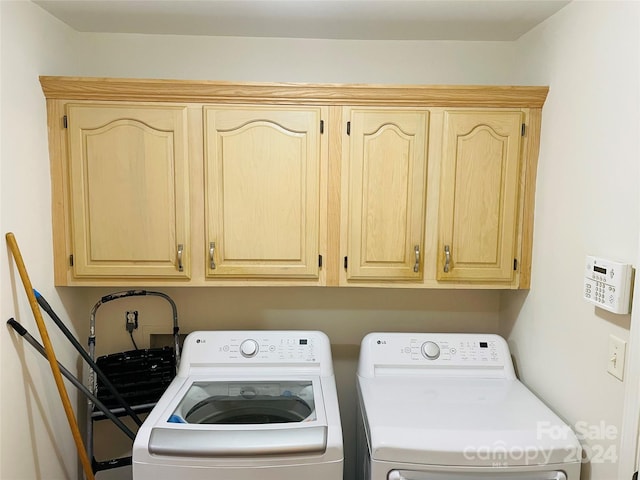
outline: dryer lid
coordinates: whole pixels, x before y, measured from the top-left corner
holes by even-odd
[[[518,380],[458,378],[360,378],[357,383],[372,459],[377,460],[433,465],[501,466],[559,464],[580,461],[581,447],[571,429]]]

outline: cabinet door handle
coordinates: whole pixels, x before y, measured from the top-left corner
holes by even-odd
[[[449,245],[445,245],[444,248],[445,257],[444,272],[447,273],[450,271],[450,264],[451,258],[450,249]]]
[[[216,269],[216,266],[214,258],[215,248],[215,242],[210,242],[209,248],[209,252],[210,268],[212,270]]]
[[[184,248],[183,244],[178,244],[177,249],[178,272],[183,272],[183,254]]]
[[[420,257],[420,246],[415,244],[414,248],[415,258],[415,262],[413,267],[413,271],[416,273],[420,272],[419,271]]]

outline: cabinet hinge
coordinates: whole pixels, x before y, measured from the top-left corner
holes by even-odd
[[[69,262],[70,266],[73,266],[74,264],[74,258],[72,253],[69,257]]]
[[[348,265],[348,258],[346,255],[344,258],[344,269],[347,269]]]
[[[320,120],[320,133],[323,134],[324,132],[324,120]]]
[[[517,271],[518,262],[517,259],[514,259],[513,264],[513,270],[516,271]]]
[[[351,123],[349,120],[347,123],[347,126],[346,131],[347,135],[350,135]]]
[[[322,267],[323,263],[323,259],[322,255],[319,255],[318,263],[319,267]]]
[[[68,127],[68,119],[67,115],[64,115],[63,118],[63,128],[67,129]]]
[[[522,122],[521,129],[521,136],[525,136],[526,129],[526,125],[523,123]]]

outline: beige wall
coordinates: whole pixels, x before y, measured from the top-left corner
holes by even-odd
[[[499,292],[462,291],[434,292],[430,291],[322,288],[229,288],[162,289],[177,303],[181,331],[220,329],[306,329],[321,330],[328,334],[331,340],[341,413],[345,446],[345,479],[352,479],[354,474],[355,438],[355,376],[359,343],[366,333],[373,331],[435,331],[496,332],[498,328]],[[133,348],[124,328],[125,311],[135,309],[139,311],[140,329],[139,339],[151,333],[171,333],[171,321],[169,304],[158,297],[134,297],[105,304],[99,308],[96,318],[97,354]],[[69,302],[77,316],[85,315],[100,296],[112,290],[86,288],[74,293]],[[108,436],[105,429],[97,432],[110,439],[108,447],[102,443],[96,447],[109,456],[126,454],[127,441],[119,442],[117,447],[111,439],[123,438],[119,432]]]
[[[267,81],[330,83],[468,84],[509,84],[514,77],[515,45],[509,42],[397,41],[360,41],[297,39],[140,35],[82,34],[79,38],[83,51],[82,74],[96,76],[111,76],[246,81]]]
[[[0,2],[1,38],[0,222],[2,232],[15,231],[35,286],[39,289],[85,343],[90,308],[101,295],[113,290],[52,287],[50,196],[44,101],[36,78],[39,74],[307,82],[548,84],[552,87],[544,111],[535,226],[532,292],[427,292],[400,290],[313,288],[208,288],[163,290],[177,301],[182,331],[213,328],[309,328],[325,330],[332,340],[347,446],[347,473],[352,471],[353,378],[359,341],[365,333],[376,330],[501,331],[510,339],[523,380],[571,423],[604,421],[620,429],[624,385],[605,373],[608,333],[628,338],[629,317],[597,312],[580,299],[582,262],[586,252],[615,257],[634,263],[638,256],[638,30],[637,2],[574,2],[518,42],[376,42],[87,34],[75,33],[30,2]],[[0,329],[0,476],[1,480],[77,479],[74,446],[46,363],[4,327]],[[166,307],[160,303],[126,301],[102,306],[98,319],[98,350],[105,352],[130,348],[123,328],[125,310],[138,308],[144,334],[165,328]],[[0,257],[0,287],[2,320],[14,316],[35,335],[36,329],[7,252]],[[67,342],[51,327],[52,340],[62,361],[75,369],[78,363]],[[585,480],[617,480],[614,464],[587,466]],[[591,195],[604,189],[607,195]]]
[[[2,26],[2,154],[0,166],[2,205],[1,232],[15,232],[34,284],[85,343],[91,306],[108,290],[85,288],[54,288],[52,282],[50,204],[45,105],[37,80],[38,75],[114,76],[266,81],[402,83],[511,83],[514,45],[496,42],[367,42],[85,34],[75,33],[30,2],[0,2]],[[497,332],[500,299],[498,292],[428,292],[401,290],[309,288],[200,288],[166,290],[177,302],[182,330],[229,328],[321,329],[331,336],[345,431],[348,479],[353,469],[354,376],[359,341],[367,332],[376,330],[469,331]],[[74,447],[48,367],[20,338],[5,328],[0,329],[2,433],[0,447],[0,476],[1,480],[74,479],[78,474]],[[138,308],[144,334],[165,327],[161,321],[167,313],[165,305],[122,301],[101,308],[98,319],[98,351],[111,352],[131,348],[123,327],[126,308]],[[6,253],[1,257],[2,318],[16,317],[34,336],[38,336],[21,286]],[[53,344],[61,361],[74,372],[80,367],[68,343],[49,322]],[[82,410],[85,402],[68,386],[72,400]],[[126,440],[115,447],[118,452],[126,447]],[[118,431],[113,438],[123,438]]]
[[[81,46],[86,52],[83,63],[84,75],[231,80],[360,83],[491,84],[509,83],[508,75],[513,73],[514,47],[511,43],[491,42],[391,42],[185,37],[170,36],[82,34]],[[289,289],[230,289],[173,289],[170,294],[178,304],[183,331],[213,328],[238,329],[264,328],[295,329],[321,329],[329,335],[333,343],[345,442],[345,478],[350,479],[354,475],[355,409],[355,374],[359,343],[367,332],[378,330],[423,331],[473,331],[496,332],[498,328],[499,293],[495,292],[426,292],[402,290],[336,289],[293,288]],[[124,309],[115,314],[117,327],[110,332],[113,336],[101,344],[111,351],[130,347],[122,326]],[[79,302],[75,293],[66,304],[70,309]]]
[[[591,461],[584,466],[583,479],[614,480],[625,478],[618,475],[618,466],[612,454],[619,456],[625,384],[607,373],[609,334],[628,340],[631,315],[614,315],[582,301],[583,264],[586,254],[608,257],[634,264],[638,263],[639,211],[638,183],[640,170],[638,134],[640,130],[640,4],[636,2],[593,2],[575,1],[516,43],[520,53],[522,81],[550,85],[550,93],[544,107],[535,212],[532,286],[529,294],[506,292],[502,295],[501,325],[517,360],[521,379],[572,425],[596,427],[604,424],[618,431],[613,440],[603,439],[597,431],[583,441]]]
[[[45,108],[37,76],[45,72],[60,74],[75,70],[76,52],[76,37],[74,32],[55,21],[40,8],[31,3],[2,1],[0,5],[1,93],[0,229],[3,235],[10,230],[15,233],[29,270],[32,283],[46,296],[57,309],[61,306],[52,284],[53,270],[51,261],[50,188],[47,156]],[[0,411],[4,412],[0,417],[0,479],[16,480],[76,478],[77,471],[75,450],[47,363],[39,357],[3,324],[10,317],[14,317],[39,339],[25,295],[7,249],[3,246],[0,257],[0,310],[2,314],[0,332]],[[50,332],[60,360],[72,367],[76,360],[59,334]],[[75,392],[69,391],[71,398],[75,402]]]

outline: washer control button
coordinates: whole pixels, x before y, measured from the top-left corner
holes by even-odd
[[[421,349],[424,356],[428,359],[433,360],[437,359],[440,355],[440,348],[437,343],[432,341],[428,341],[423,343]]]
[[[255,356],[258,352],[259,348],[258,344],[255,340],[251,339],[247,339],[242,342],[240,346],[240,351],[243,356],[249,358]]]

